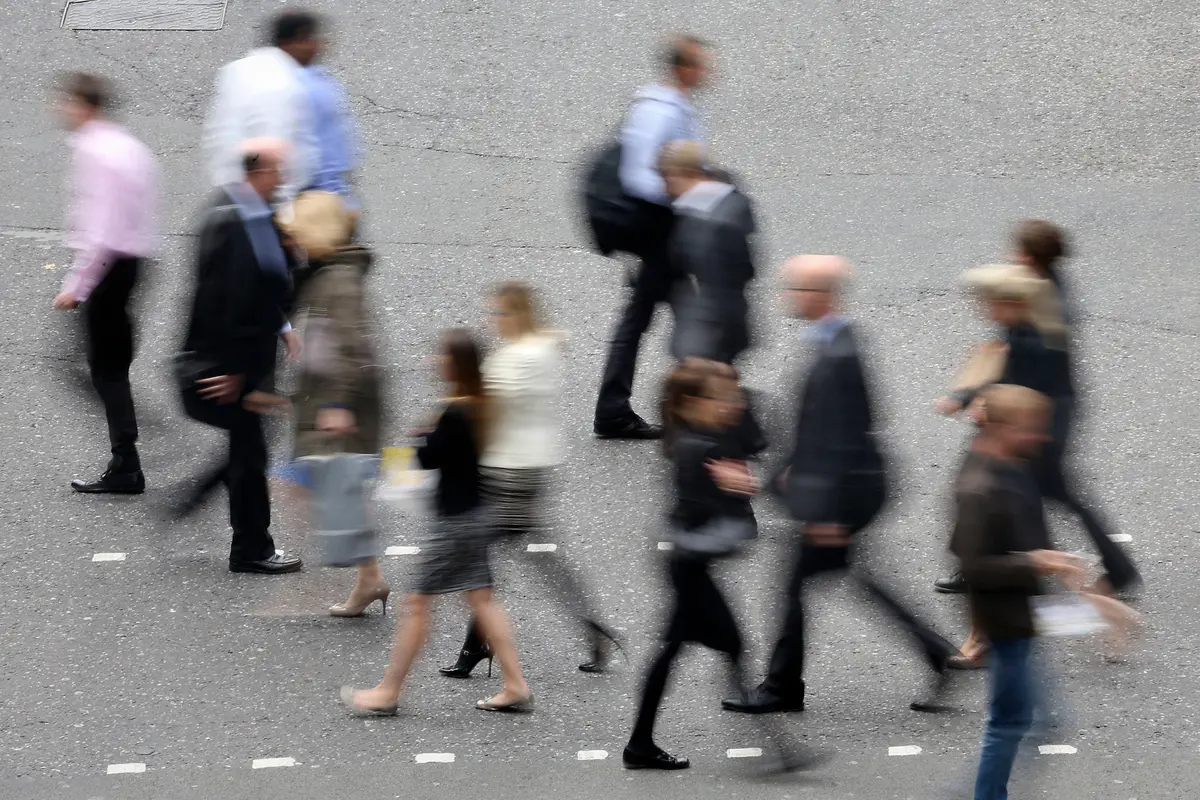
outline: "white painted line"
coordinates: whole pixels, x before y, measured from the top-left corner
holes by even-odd
[[[577,759],[582,761],[593,760],[605,760],[608,756],[608,752],[604,750],[582,750],[577,753]]]
[[[388,546],[385,551],[385,555],[390,556],[415,555],[420,552],[420,548],[415,546]]]
[[[670,551],[674,549],[674,543],[666,541],[662,541],[657,543],[657,549],[661,551]]]
[[[1112,542],[1117,543],[1129,543],[1133,541],[1133,537],[1129,534],[1121,533],[1119,534],[1110,534],[1109,537]]]
[[[291,757],[283,757],[281,758],[266,758],[253,760],[252,765],[252,769],[257,769],[283,767],[292,767],[296,765],[295,759]]]
[[[108,765],[106,774],[110,775],[121,774],[134,774],[146,772],[146,763],[124,763],[122,764],[112,764]]]
[[[1066,745],[1039,745],[1039,753],[1043,755],[1064,755],[1075,754],[1079,751],[1074,746]]]
[[[726,754],[728,758],[756,758],[762,756],[762,748],[735,748],[728,749]]]
[[[920,754],[922,750],[921,746],[909,745],[907,746],[897,746],[889,747],[888,752],[888,756],[911,756]]]
[[[423,753],[415,755],[415,763],[453,763],[455,760],[455,754],[451,753]]]
[[[113,553],[97,553],[93,555],[92,560],[94,562],[126,561],[127,553]]]
[[[551,543],[547,543],[543,544],[529,544],[527,547],[527,552],[553,552],[557,550],[557,544]]]

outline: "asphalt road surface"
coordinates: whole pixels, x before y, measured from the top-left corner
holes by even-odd
[[[922,675],[907,646],[843,587],[814,588],[809,710],[786,722],[794,734],[833,756],[827,767],[798,779],[763,778],[753,758],[730,758],[728,751],[762,746],[750,720],[720,712],[716,659],[698,652],[682,660],[659,725],[659,743],[694,760],[690,773],[628,774],[618,765],[640,676],[661,624],[661,462],[653,445],[594,442],[590,413],[607,337],[623,298],[620,267],[588,252],[572,195],[580,158],[615,126],[633,88],[651,79],[660,33],[686,27],[718,43],[718,80],[699,102],[719,160],[741,175],[762,216],[759,345],[745,368],[781,448],[802,348],[774,293],[774,267],[794,252],[842,252],[858,266],[852,309],[871,344],[871,372],[898,490],[894,504],[870,533],[872,567],[953,639],[966,634],[961,601],[933,596],[929,583],[945,569],[948,487],[967,432],[931,410],[979,326],[954,280],[963,269],[1003,257],[1012,220],[1043,215],[1065,224],[1078,246],[1068,272],[1082,308],[1080,364],[1086,404],[1077,450],[1078,473],[1144,568],[1147,631],[1125,664],[1107,665],[1093,640],[1054,645],[1064,720],[1012,796],[1118,800],[1199,797],[1197,663],[1200,608],[1194,581],[1199,413],[1194,367],[1200,226],[1197,11],[1187,2],[909,0],[620,3],[546,0],[315,3],[338,21],[331,66],[350,89],[367,150],[360,179],[368,236],[378,255],[371,286],[389,380],[392,440],[425,415],[436,390],[427,356],[441,327],[486,324],[486,287],[508,277],[535,281],[552,325],[569,331],[553,543],[583,569],[603,611],[628,640],[629,664],[601,677],[576,672],[585,648],[520,563],[505,568],[502,588],[539,706],[529,717],[488,716],[472,709],[499,681],[440,679],[434,667],[454,657],[465,614],[447,600],[397,719],[351,720],[335,699],[341,683],[372,684],[385,663],[392,619],[330,620],[323,609],[344,596],[350,575],[318,568],[276,579],[227,573],[228,532],[221,499],[184,524],[165,524],[160,508],[221,443],[181,415],[167,378],[167,360],[180,338],[195,215],[208,188],[198,138],[217,68],[255,43],[260,19],[280,6],[259,0],[232,3],[220,33],[79,32],[58,29],[61,0],[3,3],[0,114],[0,252],[2,259],[0,366],[0,498],[0,796],[16,800],[308,798],[937,798],[971,774],[983,725],[985,675],[962,676],[951,713],[929,716],[907,710]],[[72,496],[68,480],[101,470],[107,452],[101,416],[75,399],[72,318],[49,308],[70,257],[60,242],[67,147],[46,106],[53,74],[68,69],[96,70],[117,80],[123,101],[117,116],[153,147],[164,169],[164,245],[141,298],[141,350],[133,372],[149,491],[128,501]],[[779,581],[792,533],[778,511],[763,503],[764,534],[748,557],[722,570],[759,668],[775,633]],[[635,403],[649,413],[666,362],[664,316],[645,343]],[[275,530],[280,546],[312,555],[294,508],[278,503]],[[423,521],[385,508],[381,526],[389,546],[415,543]],[[1076,523],[1054,519],[1063,547],[1083,547]],[[394,588],[406,585],[406,556],[384,565]]]

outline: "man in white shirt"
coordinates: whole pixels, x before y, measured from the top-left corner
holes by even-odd
[[[215,99],[205,126],[204,142],[214,186],[220,187],[240,182],[243,178],[241,145],[247,140],[261,138],[280,139],[288,143],[290,151],[283,182],[277,193],[278,201],[289,202],[312,183],[318,163],[319,149],[308,89],[304,79],[304,68],[315,61],[322,47],[320,18],[308,12],[293,10],[283,12],[274,20],[271,45],[255,49],[244,57],[225,66],[219,73]]]

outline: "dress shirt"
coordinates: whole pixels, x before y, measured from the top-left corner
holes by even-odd
[[[310,184],[319,158],[311,104],[302,66],[276,46],[254,49],[246,56],[223,67],[219,73],[215,99],[205,126],[204,138],[214,185],[224,186],[243,180],[242,145],[246,140],[257,138],[278,138],[287,142],[291,148],[279,193],[283,201],[289,201]]]
[[[652,85],[639,92],[621,132],[622,148],[619,175],[626,193],[635,198],[668,207],[671,202],[665,191],[665,184],[658,170],[658,163],[661,150],[666,143],[675,140],[703,141],[703,134],[694,110],[687,97],[679,88],[663,85]]]
[[[499,349],[486,360],[482,370],[485,388],[495,404],[493,422],[489,443],[480,461],[482,465],[496,468],[519,469],[548,467],[557,463],[557,409],[559,369],[558,345],[555,339],[546,334],[530,333]]]
[[[835,313],[829,313],[814,323],[804,333],[806,340],[823,346],[831,343],[838,333],[849,321],[848,317]]]
[[[310,184],[313,189],[338,193],[349,203],[353,204],[346,177],[355,166],[358,154],[353,119],[350,113],[343,88],[333,76],[322,67],[314,65],[304,69],[303,74],[313,113],[313,123],[318,151],[318,161]]]
[[[91,120],[72,135],[73,162],[71,173],[71,192],[73,196],[68,226],[68,244],[75,252],[73,267],[62,286],[82,303],[104,277],[115,257],[143,257],[151,254],[155,235],[157,196],[157,165],[150,150],[121,126],[102,120]]]
[[[734,187],[730,184],[713,181],[701,181],[679,197],[673,202],[673,206],[676,211],[694,211],[702,214],[709,213],[727,196],[734,191]]]

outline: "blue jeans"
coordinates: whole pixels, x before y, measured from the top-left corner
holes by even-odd
[[[989,716],[985,730],[975,787],[974,800],[1008,800],[1007,785],[1021,741],[1031,726],[1037,697],[1032,664],[1032,649],[1034,640],[1030,638],[991,642]]]

